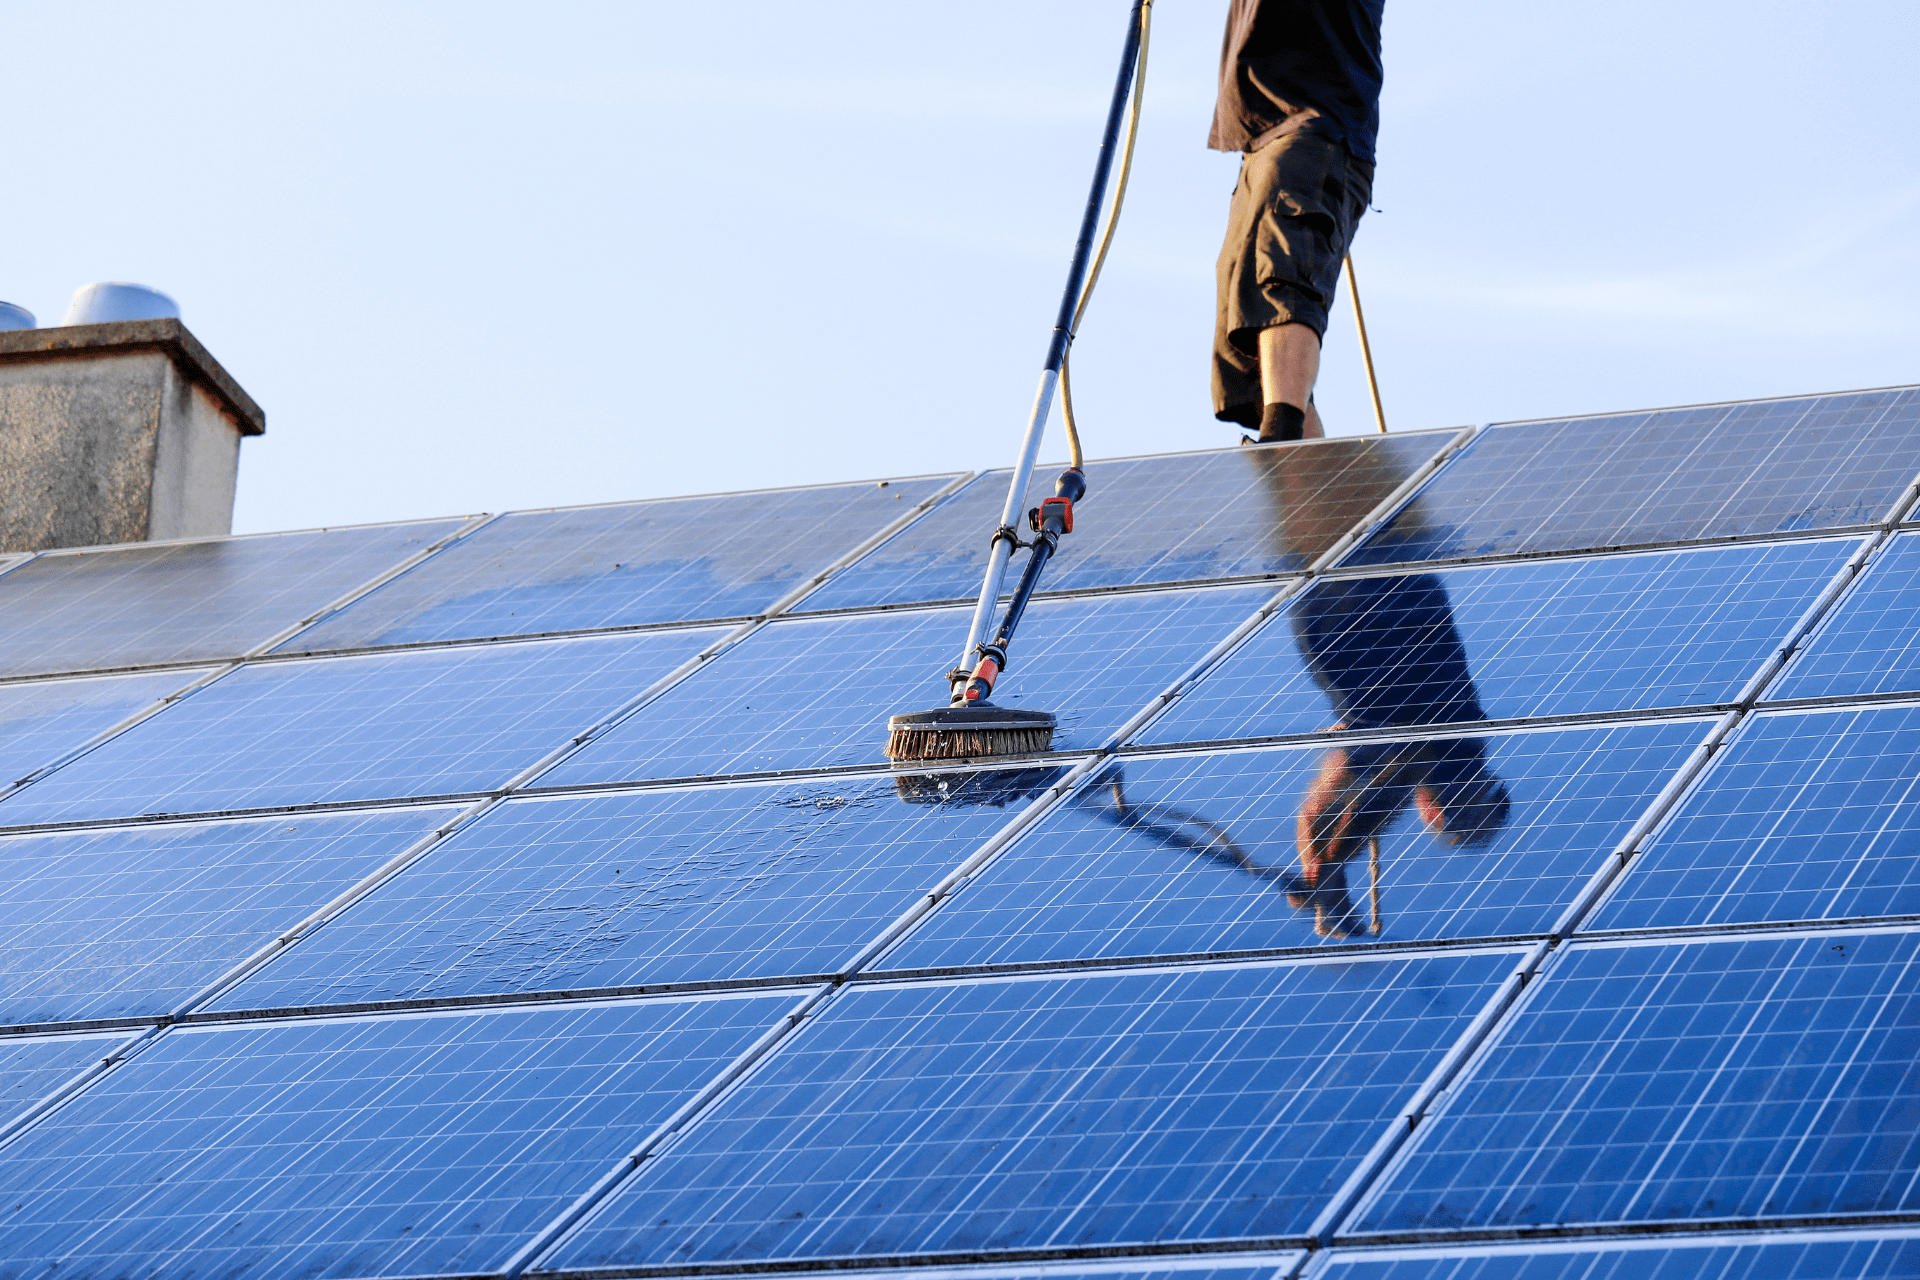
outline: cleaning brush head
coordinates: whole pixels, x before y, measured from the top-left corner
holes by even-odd
[[[896,761],[965,759],[1044,752],[1050,749],[1057,718],[1051,714],[977,703],[893,716],[889,721],[889,738],[884,754]]]

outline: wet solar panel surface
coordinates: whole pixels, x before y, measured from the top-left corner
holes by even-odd
[[[1860,546],[1851,539],[1496,565],[1420,574],[1326,578],[1305,590],[1148,730],[1142,740],[1161,743],[1315,732],[1337,724],[1357,729],[1731,703]]]
[[[503,515],[351,607],[281,645],[282,651],[305,651],[692,621],[759,614],[834,560],[911,514],[918,505],[961,477],[953,475]]]
[[[322,1277],[720,1275],[858,1267],[873,1280],[1668,1280],[1920,1276],[1914,970],[1919,530],[1896,525],[1920,461],[1915,389],[1533,423],[1439,432],[1093,462],[1090,495],[1018,638],[995,700],[1059,715],[1054,754],[887,767],[886,717],[944,703],[1005,476],[988,474],[927,506],[947,476],[34,557],[0,574],[0,784],[0,851],[0,1257],[21,1274]],[[735,625],[813,581],[793,616]]]

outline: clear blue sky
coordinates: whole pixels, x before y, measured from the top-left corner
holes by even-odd
[[[1123,31],[1127,0],[991,0],[941,5],[889,3],[9,5],[8,163],[0,294],[56,324],[74,287],[96,280],[138,280],[176,295],[189,325],[268,410],[269,435],[245,444],[237,532],[995,466],[1011,458],[1044,348]],[[1920,97],[1910,85],[1920,9],[1912,0],[1803,4],[1669,0],[1571,6],[1510,0],[1388,4],[1380,178],[1355,248],[1391,427],[1405,429],[1920,381]],[[1127,217],[1076,354],[1078,404],[1095,457],[1227,444],[1206,403],[1212,268],[1236,161],[1204,150],[1224,0],[1158,0],[1144,130]],[[1349,312],[1331,330],[1319,401],[1334,431],[1371,429]]]

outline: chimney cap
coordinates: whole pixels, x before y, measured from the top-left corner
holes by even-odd
[[[49,359],[94,358],[125,352],[160,351],[169,355],[183,372],[213,393],[244,435],[261,435],[266,431],[264,411],[178,319],[151,319],[0,332],[0,365]]]

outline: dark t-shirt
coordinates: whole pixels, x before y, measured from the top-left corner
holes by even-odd
[[[1385,0],[1231,0],[1222,56],[1219,95],[1208,146],[1221,151],[1250,151],[1285,133],[1305,129],[1341,140],[1356,158],[1372,164],[1378,125],[1378,99],[1382,82],[1380,30]]]

